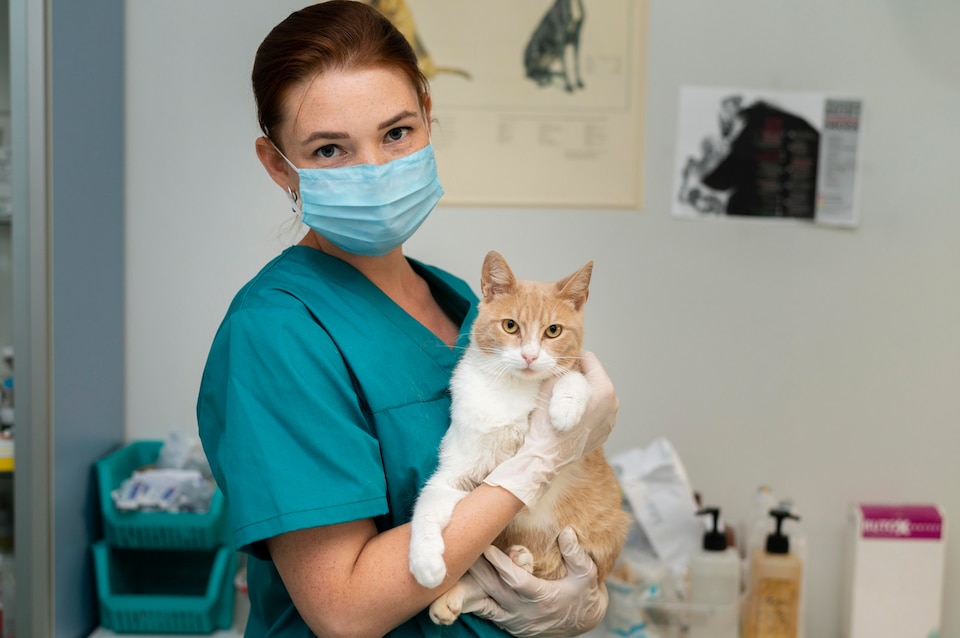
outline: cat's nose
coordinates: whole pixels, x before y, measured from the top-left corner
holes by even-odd
[[[539,351],[530,349],[524,349],[521,351],[521,355],[528,367],[535,361],[537,360],[539,355]]]

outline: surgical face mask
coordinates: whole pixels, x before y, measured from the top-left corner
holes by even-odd
[[[404,243],[423,223],[443,194],[437,171],[432,144],[421,150],[381,165],[363,164],[332,168],[312,169],[297,168],[280,152],[289,165],[297,171],[300,183],[299,199],[289,188],[288,192],[295,211],[302,215],[303,222],[346,252],[367,256],[383,256]]]

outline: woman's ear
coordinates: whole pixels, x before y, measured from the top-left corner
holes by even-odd
[[[264,136],[256,139],[256,153],[263,166],[274,181],[285,191],[290,190],[295,192],[299,190],[298,178],[291,174],[291,169],[272,142]]]
[[[433,123],[431,119],[432,113],[432,99],[430,93],[425,93],[422,99],[422,107],[426,124],[428,129],[428,133],[432,133],[432,125]]]

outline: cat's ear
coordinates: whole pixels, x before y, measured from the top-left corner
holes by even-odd
[[[513,291],[516,284],[516,279],[503,256],[495,251],[490,251],[486,256],[483,263],[481,277],[481,292],[484,300],[488,300],[495,296]]]
[[[589,295],[589,285],[592,273],[593,265],[592,260],[588,262],[575,273],[557,282],[557,288],[561,297],[567,300],[573,305],[576,310],[580,310],[586,302]]]

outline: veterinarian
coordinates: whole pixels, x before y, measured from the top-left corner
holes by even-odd
[[[420,587],[408,571],[409,520],[417,492],[436,467],[438,444],[449,424],[449,378],[468,337],[477,299],[467,284],[445,272],[405,257],[401,245],[422,223],[442,195],[430,140],[431,99],[412,48],[388,20],[362,2],[334,0],[295,12],[271,31],[257,51],[251,78],[263,135],[256,140],[256,155],[308,227],[303,238],[266,265],[235,297],[214,339],[202,379],[197,408],[201,440],[229,509],[235,547],[246,553],[251,609],[246,636],[435,636],[574,635],[596,627],[606,610],[606,591],[571,529],[558,538],[570,572],[562,581],[543,581],[514,566],[504,554],[488,547],[530,496],[546,484],[561,466],[603,443],[613,426],[619,402],[608,377],[592,354],[585,355],[584,370],[595,390],[580,427],[559,435],[539,410],[531,416],[531,431],[516,457],[505,462],[459,504],[444,535],[448,579],[433,591]],[[481,607],[446,629],[432,624],[424,608],[469,570],[489,595]]]

